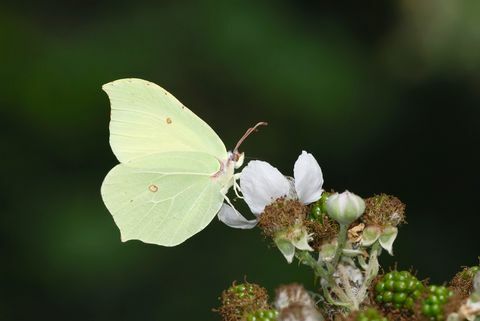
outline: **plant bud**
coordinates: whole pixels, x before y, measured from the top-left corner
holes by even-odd
[[[339,223],[345,225],[349,225],[357,219],[364,213],[365,209],[365,204],[364,200],[360,197],[348,191],[346,191],[340,194],[336,193],[329,196],[326,205],[327,212],[330,217],[335,220]]]

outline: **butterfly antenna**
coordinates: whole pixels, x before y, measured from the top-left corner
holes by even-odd
[[[238,152],[238,149],[245,139],[251,134],[256,131],[259,126],[266,126],[269,124],[266,122],[258,122],[256,125],[248,129],[245,133],[240,139],[236,145],[234,150],[234,154]]]

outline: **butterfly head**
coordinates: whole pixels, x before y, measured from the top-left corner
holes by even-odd
[[[228,162],[232,162],[234,166],[235,169],[237,169],[241,167],[243,165],[245,157],[245,153],[243,152],[233,151],[235,152],[229,152],[228,155]]]

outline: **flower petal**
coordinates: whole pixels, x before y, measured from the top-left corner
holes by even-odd
[[[224,203],[221,208],[217,215],[220,221],[233,228],[246,229],[250,229],[256,226],[258,221],[256,219],[252,220],[248,220],[240,214],[237,210],[230,206]]]
[[[309,204],[319,200],[323,191],[322,186],[324,181],[321,169],[318,163],[315,159],[312,154],[302,151],[302,154],[300,155],[295,163],[294,168],[295,188],[299,199],[303,204]]]
[[[277,169],[266,162],[262,161],[250,161],[246,167],[243,170],[240,177],[240,187],[245,200],[252,212],[257,215],[263,212],[264,208],[275,200],[283,196],[288,196],[290,185],[287,178],[280,173]]]

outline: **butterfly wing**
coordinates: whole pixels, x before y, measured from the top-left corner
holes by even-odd
[[[147,243],[151,243],[166,246],[174,246],[181,243],[207,226],[219,210],[223,202],[224,196],[221,192],[222,185],[211,177],[220,169],[219,161],[209,154],[197,152],[171,152],[167,153],[159,153],[137,158],[126,164],[119,164],[110,171],[103,182],[101,190],[102,197],[121,232],[122,241],[137,239]]]
[[[113,152],[121,163],[127,163],[139,157],[159,152],[193,151],[206,153],[223,160],[227,158],[226,148],[216,133],[202,120],[164,89],[153,83],[143,80],[142,79],[121,79],[105,84],[102,88],[108,95],[111,103],[110,142]]]

